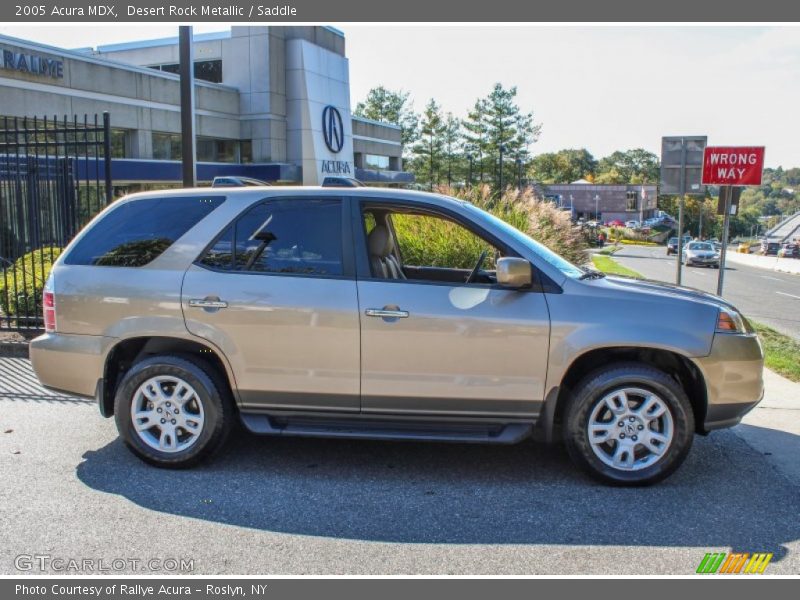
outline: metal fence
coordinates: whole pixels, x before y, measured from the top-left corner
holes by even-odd
[[[50,266],[73,236],[96,214],[112,201],[110,162],[110,122],[108,112],[100,118],[96,114],[91,121],[86,114],[81,121],[77,116],[49,119],[0,117],[0,265],[2,272],[0,279],[0,329],[38,329],[42,327],[41,294]]]

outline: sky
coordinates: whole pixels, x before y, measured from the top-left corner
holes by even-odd
[[[431,97],[456,116],[464,116],[478,97],[485,96],[496,82],[518,88],[518,104],[543,126],[541,136],[531,149],[534,154],[584,146],[598,158],[617,150],[642,147],[659,154],[662,135],[708,135],[710,145],[766,145],[766,166],[800,167],[800,26],[574,26],[334,25],[345,32],[350,68],[352,105],[364,98],[371,87],[381,84],[389,88],[408,91],[418,112]],[[176,35],[176,26],[103,25],[67,26],[0,26],[0,33],[68,48]],[[221,30],[219,23],[194,26],[196,32]]]

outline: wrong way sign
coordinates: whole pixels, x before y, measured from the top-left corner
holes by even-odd
[[[764,161],[765,148],[744,146],[734,147],[721,147],[707,146],[704,150],[702,178],[703,185],[757,186],[761,184]]]

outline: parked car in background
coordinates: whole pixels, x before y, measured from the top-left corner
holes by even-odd
[[[639,229],[641,225],[640,225],[639,221],[635,220],[630,220],[625,223],[625,227],[632,229]]]
[[[706,266],[715,268],[719,268],[720,264],[720,255],[714,247],[712,243],[708,242],[693,241],[687,244],[684,250],[683,257],[683,262],[685,266]]]
[[[607,222],[606,225],[612,227],[624,227],[625,223],[620,220],[616,219]]]
[[[258,179],[245,177],[233,176],[218,176],[213,179],[211,187],[215,188],[224,187],[246,187],[269,186],[272,184]]]
[[[790,258],[800,258],[800,243],[784,243],[781,247],[777,254],[779,257]]]
[[[596,478],[618,485],[648,485],[671,475],[686,458],[696,434],[734,425],[763,397],[763,351],[749,322],[723,298],[685,288],[615,277],[575,266],[507,223],[473,205],[438,194],[371,188],[237,187],[150,191],[117,200],[82,230],[57,259],[44,287],[44,333],[30,343],[30,359],[44,386],[95,399],[103,416],[114,416],[121,440],[137,457],[158,467],[190,467],[219,450],[237,422],[258,434],[510,444],[534,436],[546,441],[563,440],[574,463]],[[440,240],[423,232],[444,228],[476,253],[454,256],[438,251]],[[439,221],[433,229],[420,224]]]
[[[322,187],[367,187],[364,183],[359,180],[353,178],[339,177],[325,177],[322,183]]]
[[[770,241],[766,239],[762,239],[760,245],[760,254],[765,255],[772,255],[777,256],[778,252],[781,246],[780,242]]]

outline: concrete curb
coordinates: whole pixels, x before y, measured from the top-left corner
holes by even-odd
[[[13,358],[29,358],[29,344],[26,342],[0,342],[0,357]]]
[[[746,254],[728,251],[726,255],[726,259],[733,263],[742,264],[773,271],[800,275],[800,260],[791,258],[783,258],[771,256],[765,256],[753,254]]]

